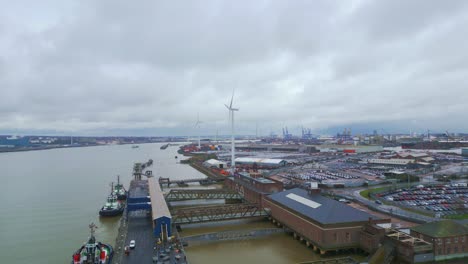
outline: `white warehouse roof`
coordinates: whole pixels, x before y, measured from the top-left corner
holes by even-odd
[[[286,163],[286,161],[282,159],[276,159],[262,158],[244,157],[238,157],[240,158],[236,158],[235,161],[237,163],[249,163],[266,164],[270,164],[279,165],[283,163]]]
[[[226,164],[226,163],[215,159],[211,159],[204,162],[204,163],[214,166],[216,166],[220,164]]]
[[[398,165],[406,165],[415,161],[411,159],[368,159],[367,161],[368,163],[381,164]]]

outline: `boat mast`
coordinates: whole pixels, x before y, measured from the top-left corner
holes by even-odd
[[[92,222],[89,226],[91,235],[91,237],[94,237],[95,229],[99,228]]]

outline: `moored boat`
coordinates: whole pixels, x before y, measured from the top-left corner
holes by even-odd
[[[97,242],[94,233],[97,226],[92,223],[89,226],[91,235],[87,242],[83,245],[73,254],[71,264],[109,264],[112,262],[113,252],[113,248],[108,244]]]
[[[126,200],[127,196],[127,192],[124,187],[123,184],[120,183],[120,177],[118,174],[118,179],[117,183],[113,189],[113,191],[112,193],[117,196],[117,200],[121,201]]]
[[[124,205],[120,202],[118,201],[117,196],[118,195],[114,195],[114,191],[113,184],[112,185],[112,189],[110,195],[108,195],[107,200],[105,204],[101,209],[99,212],[100,217],[101,216],[115,216],[120,215],[123,213],[124,209]]]
[[[160,149],[165,150],[167,147],[168,149],[169,144],[170,143],[166,144],[165,144],[160,147]]]

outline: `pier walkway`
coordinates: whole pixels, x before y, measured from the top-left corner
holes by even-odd
[[[162,176],[159,180],[160,185],[163,186],[170,187],[170,185],[174,184],[181,185],[189,183],[200,183],[201,185],[205,185],[219,182],[223,182],[225,179],[224,177],[220,177],[198,178],[194,179],[176,180],[172,180],[169,178],[162,178]]]
[[[180,209],[176,209],[172,211],[172,223],[176,225],[198,223],[214,221],[219,221],[236,219],[256,217],[267,216],[267,213],[263,210],[259,208],[257,204],[251,204],[241,203],[239,204],[227,204],[211,206],[197,207],[191,207]]]
[[[206,199],[237,199],[239,200],[244,198],[240,194],[235,191],[228,189],[173,189],[165,196],[166,202],[179,201],[189,200]]]

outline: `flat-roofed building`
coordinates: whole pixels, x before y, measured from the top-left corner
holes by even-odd
[[[293,231],[298,236],[323,253],[330,250],[347,249],[360,247],[360,232],[364,226],[370,221],[373,223],[390,223],[390,219],[382,219],[329,198],[321,195],[317,190],[308,191],[300,188],[293,189],[273,194],[266,197],[263,203],[265,208],[271,212],[272,218]]]
[[[227,177],[225,181],[225,185],[229,188],[235,190],[243,196],[245,200],[251,203],[255,203],[261,206],[263,202],[263,198],[267,195],[274,193],[279,192],[283,190],[283,183],[272,179],[265,178],[259,174],[252,174],[241,172],[242,173],[237,173],[233,176]]]
[[[256,164],[260,167],[281,167],[286,165],[287,163],[285,160],[281,159],[260,158],[248,157],[240,157],[235,159],[235,163],[241,165],[251,165]]]
[[[461,152],[462,156],[468,157],[468,148],[462,148]]]
[[[415,160],[413,159],[368,159],[367,162],[371,164],[391,165],[394,166],[406,166],[410,164],[415,162]]]
[[[203,161],[203,166],[210,168],[216,168],[223,169],[227,168],[227,163],[225,162],[214,159],[210,159],[204,162]]]

